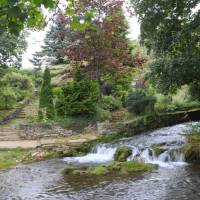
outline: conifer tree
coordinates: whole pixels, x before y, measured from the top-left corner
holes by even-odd
[[[47,64],[47,63],[51,65],[52,64],[61,64],[65,62],[64,60],[64,56],[65,56],[63,51],[64,45],[66,42],[66,38],[63,34],[66,30],[67,29],[66,24],[66,22],[62,21],[61,18],[61,14],[57,14],[57,15],[54,20],[54,22],[46,33],[46,35],[44,41],[44,45],[41,46],[42,50],[37,52],[34,54],[33,55],[33,59],[29,60],[36,66],[41,66]]]
[[[39,102],[40,114],[40,116],[42,111],[43,117],[45,114],[48,119],[53,119],[54,117],[54,112],[53,95],[51,83],[51,78],[50,71],[47,67],[44,72],[42,88],[41,89]]]

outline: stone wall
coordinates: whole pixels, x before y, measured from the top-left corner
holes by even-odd
[[[36,125],[32,124],[34,125],[21,124],[20,127],[20,132],[19,134],[22,139],[29,139],[33,140],[41,138],[50,137],[65,136],[69,136],[75,133],[71,130],[67,130],[62,128],[62,127],[54,125]]]
[[[114,124],[106,122],[104,123],[98,124],[98,131],[101,135],[102,134],[125,133],[126,135],[130,136],[144,132],[168,126],[170,126],[181,123],[192,121],[196,121],[200,120],[200,109],[198,110],[185,112],[181,112],[170,114],[165,114],[149,116],[142,117],[136,120],[129,121],[127,122]]]

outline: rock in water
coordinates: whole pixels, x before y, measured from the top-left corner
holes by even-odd
[[[123,146],[125,147],[118,147],[116,151],[114,156],[114,160],[120,162],[124,162],[126,161],[128,157],[132,155],[132,149],[129,147]]]

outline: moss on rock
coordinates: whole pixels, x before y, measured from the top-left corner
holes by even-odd
[[[132,155],[132,149],[129,147],[125,147],[125,146],[123,147],[118,147],[116,151],[114,156],[114,160],[120,162],[124,162],[126,161],[128,157]]]
[[[99,166],[92,168],[89,170],[89,174],[90,173],[94,175],[105,175],[109,173],[109,172],[106,166]]]
[[[165,149],[162,148],[161,145],[157,144],[158,145],[154,145],[153,144],[152,149],[156,157],[157,155],[157,158],[160,154],[164,153]]]
[[[194,163],[200,163],[200,133],[193,133],[190,137],[189,135],[188,141],[185,145],[184,147],[185,159],[187,162]]]
[[[140,173],[148,171],[151,171],[154,167],[155,169],[155,165],[137,162],[132,161],[128,161],[126,162],[113,162],[109,164],[105,165],[96,166],[88,167],[67,167],[63,170],[63,174],[66,175],[95,175],[97,176],[101,175],[114,174],[127,174]]]

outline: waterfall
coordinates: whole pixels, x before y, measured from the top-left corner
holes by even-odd
[[[67,157],[63,160],[69,164],[85,164],[94,163],[94,164],[106,163],[112,160],[114,156],[116,149],[117,148],[110,148],[105,145],[102,144],[97,146],[92,150],[93,151],[85,156],[77,157]]]
[[[69,164],[96,164],[107,163],[113,160],[116,149],[120,146],[127,146],[132,148],[132,155],[127,160],[141,161],[141,162],[157,164],[162,167],[170,167],[174,165],[180,165],[184,164],[183,146],[185,141],[185,137],[182,133],[187,130],[191,128],[190,123],[185,123],[187,124],[178,125],[157,130],[149,133],[136,136],[118,141],[113,143],[107,144],[99,144],[93,148],[91,152],[85,156],[77,157],[68,157],[64,158],[64,161]],[[155,150],[152,146],[157,145],[163,150],[156,156]]]

